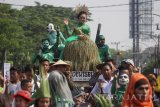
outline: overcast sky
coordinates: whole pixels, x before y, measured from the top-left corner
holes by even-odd
[[[91,29],[92,39],[95,40],[96,30],[97,32],[98,23],[101,23],[102,25],[101,30],[101,34],[105,35],[106,39],[106,42],[110,47],[115,48],[116,48],[116,46],[111,44],[111,42],[120,42],[119,48],[124,50],[132,47],[132,41],[133,40],[129,39],[129,6],[127,5],[123,5],[125,6],[118,6],[99,8],[89,8],[89,9],[92,14],[91,19],[92,17],[93,21],[87,23],[90,25]],[[106,6],[122,4],[128,4],[129,2],[129,0],[36,0],[42,4],[49,4],[55,6],[74,7],[75,7],[79,4],[83,5],[84,4],[89,7],[96,6]],[[34,5],[34,2],[35,0],[0,0],[0,2],[12,3],[16,4],[29,5]],[[145,47],[142,45],[143,48],[146,48],[146,45]],[[160,5],[159,1],[157,4],[159,3]],[[156,11],[158,11],[157,9]]]

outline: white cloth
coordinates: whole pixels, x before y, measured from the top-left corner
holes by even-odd
[[[14,95],[17,91],[21,89],[20,84],[21,84],[20,80],[17,84],[14,84],[10,83],[8,87],[9,91],[10,94],[11,92],[11,95]]]
[[[40,75],[37,75],[37,80],[39,83],[41,78]],[[49,75],[49,73],[47,73],[47,78],[45,79],[48,79]]]
[[[98,79],[99,80],[103,80],[104,83],[103,84],[102,89],[104,94],[109,94],[107,95],[111,96],[111,90],[113,77],[112,76],[111,80],[107,81],[105,80],[102,74],[101,74]],[[94,94],[100,93],[101,91],[99,87],[98,83],[98,81],[92,90],[91,93]]]

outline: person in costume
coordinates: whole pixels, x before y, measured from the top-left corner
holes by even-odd
[[[86,24],[87,20],[87,12],[83,11],[79,12],[78,16],[77,14],[78,23],[76,27],[74,27],[78,29],[88,36],[90,36],[90,27]],[[70,36],[68,37],[73,36],[73,31],[71,31],[68,25],[69,23],[67,19],[64,19],[65,28],[67,32],[67,34]]]
[[[48,59],[43,59],[41,62],[41,64],[44,68],[43,72],[44,70],[44,74],[45,78],[48,78],[49,76],[49,71],[48,73],[50,65],[48,64],[50,64]],[[36,74],[36,78],[37,82],[40,82],[41,77],[40,72],[37,76]]]
[[[153,106],[152,97],[152,89],[148,80],[144,75],[139,73],[134,73],[136,74],[132,75],[127,87],[127,89],[124,96],[123,100],[122,105],[121,107],[155,107]]]
[[[34,103],[34,107],[50,107],[50,102],[51,102],[50,98],[51,100],[50,89],[48,79],[47,80],[44,74],[44,68],[41,64],[40,68],[39,72],[40,71],[41,80],[40,78],[40,85],[39,87],[35,79],[34,82],[35,80],[35,85],[36,91],[32,96],[32,98],[36,99],[33,101],[35,102],[31,102]]]
[[[49,23],[47,27],[48,28],[48,32],[49,32],[47,36],[49,40],[50,45],[53,45],[54,46],[57,41],[57,32],[54,27],[55,26],[51,23]],[[59,39],[61,45],[65,40],[65,39],[62,33],[59,31]]]
[[[53,47],[54,56],[55,60],[59,59],[61,51],[62,51],[65,46],[64,43],[65,39],[63,35],[60,31],[60,29],[58,25],[55,31],[54,26],[52,23],[49,23],[48,28],[49,34],[48,32],[48,37],[50,45],[54,46]]]
[[[97,44],[98,49],[100,58],[102,62],[106,62],[110,57],[111,59],[111,54],[109,48],[110,47],[106,44],[105,43],[105,39],[104,35],[99,35],[99,42]]]
[[[51,91],[51,98],[52,96],[51,102],[51,106],[54,107],[73,107],[73,100],[70,88],[69,88],[67,80],[64,74],[61,72],[57,70],[55,70],[51,72],[49,78],[48,78]]]
[[[27,91],[22,90],[20,91],[19,91],[12,97],[15,98],[15,107],[28,107],[29,103],[32,101],[31,96],[31,94]]]
[[[53,61],[54,57],[54,52],[53,54],[54,50],[54,47],[53,46],[49,44],[49,40],[47,39],[42,39],[41,44],[42,42],[42,46],[38,53],[39,54],[36,54],[32,61],[34,65],[34,62],[35,64],[37,60],[38,62],[38,63],[42,61],[44,59],[46,59],[50,61],[51,63]]]
[[[115,92],[114,96],[113,94],[113,99],[114,107],[121,107],[121,105],[124,93],[125,93],[127,85],[129,82],[129,73],[128,69],[121,66],[117,69],[119,69],[119,74],[117,80],[119,87]]]

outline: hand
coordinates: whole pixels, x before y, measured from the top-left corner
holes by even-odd
[[[67,25],[68,25],[68,19],[64,19],[64,24]]]
[[[6,86],[9,86],[10,81],[7,79],[5,82]]]

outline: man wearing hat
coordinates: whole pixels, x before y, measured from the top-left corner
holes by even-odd
[[[105,43],[105,37],[103,35],[99,35],[99,42],[97,44],[98,49],[100,58],[102,62],[104,62],[109,58],[111,58],[111,54],[109,48],[110,47],[106,44]]]

